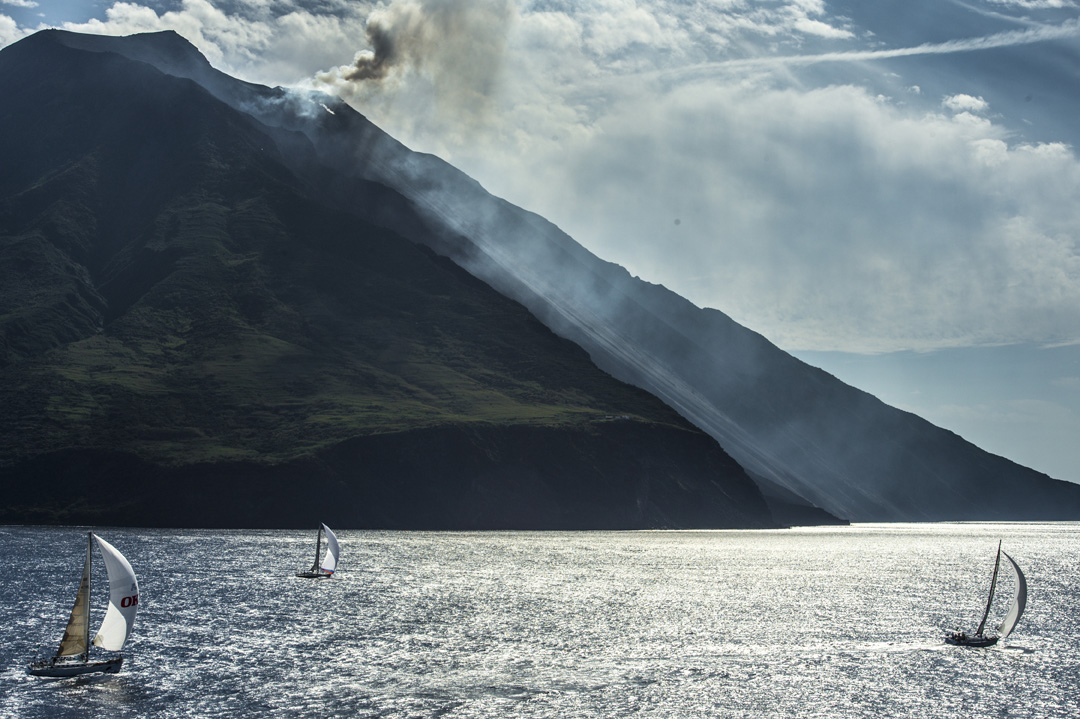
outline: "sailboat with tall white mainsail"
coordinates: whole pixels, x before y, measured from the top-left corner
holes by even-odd
[[[990,646],[1005,638],[1014,630],[1025,610],[1027,598],[1027,585],[1025,576],[1014,560],[1006,553],[1001,551],[1000,539],[988,598],[982,618],[974,634],[970,635],[960,630],[947,633],[945,641],[950,644],[975,647],[983,647]],[[1015,580],[1015,590],[1012,603],[1003,621],[997,628],[999,634],[996,636],[984,634],[986,624],[994,597],[1002,555],[1007,560],[1013,571]]]
[[[128,560],[112,545],[91,532],[88,536],[86,554],[82,577],[77,594],[60,647],[51,659],[43,659],[32,662],[26,671],[31,675],[54,677],[68,677],[97,672],[115,673],[120,670],[123,660],[122,654],[91,662],[90,649],[92,645],[111,652],[120,652],[125,644],[131,631],[138,608],[139,591],[136,577]],[[109,581],[110,599],[102,624],[91,642],[90,633],[90,608],[92,573],[92,549],[95,542],[102,555]]]
[[[298,571],[295,576],[306,578],[326,578],[332,576],[337,566],[340,555],[340,545],[334,532],[325,524],[321,524],[318,531],[314,561],[310,569]],[[320,562],[322,536],[325,531],[326,536],[327,552]]]

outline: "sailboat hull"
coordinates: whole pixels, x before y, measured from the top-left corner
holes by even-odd
[[[319,572],[304,571],[296,572],[296,577],[307,578],[313,578],[317,579],[333,577],[333,573],[319,571]]]
[[[972,637],[965,636],[961,637],[954,634],[948,634],[945,638],[946,643],[959,646],[977,647],[975,648],[992,646],[998,642],[999,638],[997,637],[976,636]]]
[[[27,673],[33,676],[56,677],[71,677],[94,673],[116,673],[120,671],[124,657],[120,656],[111,659],[99,661],[85,661],[78,659],[69,660],[61,658],[32,662],[27,669]]]

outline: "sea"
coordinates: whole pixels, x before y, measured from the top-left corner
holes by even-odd
[[[81,717],[393,717],[697,718],[702,717],[1080,717],[1080,523],[860,525],[763,531],[504,532],[412,532],[335,530],[343,548],[339,571],[329,580],[298,579],[293,572],[313,561],[316,526],[307,531],[92,529],[126,555],[140,579],[140,607],[120,674],[46,680],[25,675],[27,661],[54,653],[73,602],[86,548],[86,527],[0,527],[0,717],[18,719]],[[972,631],[983,611],[999,540],[1028,576],[1028,609],[1014,633],[991,649],[973,649],[943,644],[944,631],[960,626]],[[104,568],[95,549],[94,626],[108,603]],[[1004,569],[990,623],[1000,622],[1014,591],[1011,573]]]

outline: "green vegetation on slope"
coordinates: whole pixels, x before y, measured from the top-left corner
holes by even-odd
[[[659,401],[598,371],[578,347],[553,335],[519,305],[501,296],[448,261],[377,226],[322,205],[275,162],[258,130],[208,102],[197,88],[181,87],[180,116],[164,116],[154,97],[132,96],[99,82],[98,92],[123,94],[111,106],[106,97],[80,99],[112,110],[64,140],[73,153],[0,200],[0,277],[4,282],[0,335],[4,339],[0,391],[17,414],[2,422],[1,463],[71,447],[100,447],[128,451],[163,464],[234,460],[283,461],[353,437],[449,424],[580,426],[615,415],[686,428],[685,423]],[[47,114],[33,131],[46,136],[72,130],[50,126],[61,119]],[[9,138],[8,155],[27,152]]]

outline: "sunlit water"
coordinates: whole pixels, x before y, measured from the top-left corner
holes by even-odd
[[[882,525],[773,531],[530,533],[337,532],[344,548],[341,570],[330,580],[298,580],[291,572],[313,554],[314,532],[99,529],[99,533],[128,557],[140,578],[141,607],[122,673],[90,679],[41,679],[24,675],[27,660],[54,651],[73,600],[85,548],[85,529],[0,527],[0,618],[0,717],[628,717],[1077,717],[1080,705],[1080,524]],[[993,649],[970,649],[943,645],[943,630],[978,621],[998,538],[1028,574],[1029,609],[1014,635]],[[95,568],[95,627],[106,599],[101,562]],[[1000,620],[1013,587],[1007,576],[994,615]]]

